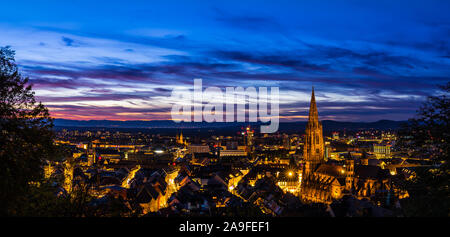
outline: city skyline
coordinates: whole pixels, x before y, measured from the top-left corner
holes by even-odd
[[[437,93],[437,86],[449,81],[450,48],[449,43],[450,18],[445,10],[450,7],[448,2],[432,1],[425,5],[417,1],[362,3],[351,1],[290,2],[278,1],[259,5],[256,1],[236,2],[189,3],[177,1],[163,3],[148,3],[140,1],[128,5],[118,1],[108,2],[65,2],[47,1],[37,5],[24,1],[5,4],[0,20],[0,46],[10,45],[16,52],[16,60],[23,74],[30,77],[38,100],[45,104],[54,118],[89,120],[170,120],[170,98],[172,88],[192,88],[193,78],[202,78],[205,85],[223,88],[227,86],[276,86],[280,88],[280,121],[307,121],[310,91],[314,85],[321,120],[353,121],[405,120],[413,116],[427,96]]]

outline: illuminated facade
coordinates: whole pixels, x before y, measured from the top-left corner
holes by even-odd
[[[303,152],[303,156],[305,161],[305,174],[313,172],[319,164],[324,163],[324,143],[323,138],[322,125],[319,121],[318,116],[318,112],[315,100],[314,90],[313,88],[311,99],[308,124],[307,124],[305,132],[306,133]]]
[[[344,165],[339,165],[331,163],[326,163],[324,157],[324,144],[322,132],[322,126],[318,119],[318,113],[313,89],[309,114],[309,120],[305,131],[304,156],[305,165],[303,171],[303,176],[301,183],[300,197],[307,202],[331,203],[333,200],[342,198],[343,194],[351,194],[358,198],[371,198],[380,193],[388,193],[392,189],[388,178],[387,171],[377,166],[363,165],[356,166],[352,157],[345,160]]]
[[[287,174],[281,174],[278,178],[278,180],[277,185],[285,192],[289,192],[297,196],[300,190],[301,176],[303,175],[292,170],[290,170],[285,173]]]
[[[322,124],[319,121],[317,107],[313,88],[312,92],[308,123],[305,132],[306,133],[303,151],[303,156],[305,163],[302,176],[300,196],[305,201],[315,202],[330,203],[333,199],[337,199],[341,197],[343,189],[345,186],[344,170],[341,168],[325,164],[325,149],[324,145]]]
[[[88,166],[90,166],[94,165],[97,161],[95,149],[93,146],[92,142],[90,142],[87,147]]]
[[[186,141],[183,136],[182,131],[179,136],[178,134],[176,137],[176,143],[182,145],[188,145]]]
[[[390,158],[391,156],[391,145],[389,144],[374,144],[373,147],[373,151],[377,159],[378,158]]]

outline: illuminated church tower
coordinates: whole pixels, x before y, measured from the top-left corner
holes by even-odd
[[[306,202],[331,204],[335,200],[342,198],[343,193],[352,194],[361,197],[370,198],[375,196],[376,190],[386,190],[390,189],[386,184],[390,182],[385,178],[380,178],[377,185],[372,185],[374,181],[372,178],[366,178],[366,172],[360,174],[356,172],[355,164],[353,159],[349,159],[345,161],[345,165],[338,165],[325,162],[324,151],[324,144],[322,126],[318,119],[318,113],[313,88],[312,92],[308,123],[305,132],[304,151],[303,158],[305,163],[301,179],[300,193],[300,197],[302,201]],[[384,177],[379,167],[373,166],[373,169],[367,166],[365,167],[379,177]]]
[[[303,177],[305,177],[312,172],[317,168],[319,164],[324,163],[324,142],[323,138],[322,125],[319,121],[317,108],[315,98],[314,91],[313,87],[312,92],[309,114],[309,119],[306,127],[305,134],[306,134],[304,144],[303,153],[303,157],[305,162],[305,166],[304,170]]]
[[[87,153],[88,161],[88,166],[90,166],[94,165],[97,161],[97,159],[95,149],[93,146],[92,142],[89,142],[87,149]]]
[[[181,131],[180,135],[177,134],[176,138],[176,142],[179,144],[183,145],[187,145],[186,141],[184,140],[182,132]]]

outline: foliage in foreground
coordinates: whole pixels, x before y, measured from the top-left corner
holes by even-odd
[[[420,109],[416,118],[410,120],[399,133],[400,137],[399,146],[410,156],[416,157],[431,158],[434,164],[434,167],[421,168],[415,169],[415,177],[399,184],[407,190],[410,197],[402,200],[403,211],[406,216],[450,216],[450,212],[449,173],[449,139],[450,129],[449,125],[450,109],[450,100],[449,96],[450,88],[450,82],[441,87],[442,93],[436,96],[430,96],[427,101]]]

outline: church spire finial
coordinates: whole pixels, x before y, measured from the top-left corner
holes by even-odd
[[[310,104],[309,117],[309,122],[313,122],[317,121],[318,123],[318,112],[316,103],[315,99],[314,86],[312,88],[311,100]]]

